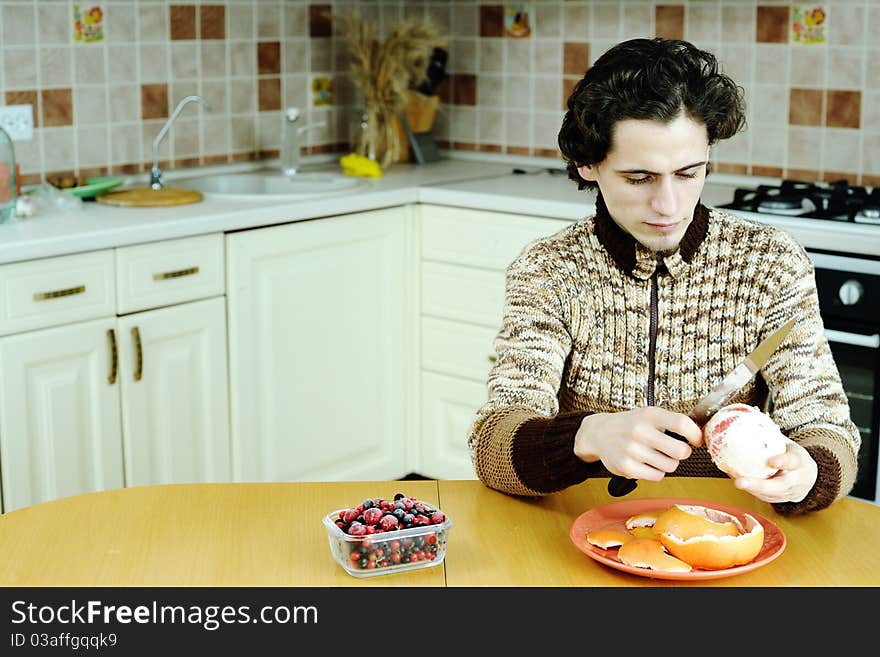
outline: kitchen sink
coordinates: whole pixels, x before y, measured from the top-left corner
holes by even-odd
[[[259,170],[246,172],[209,174],[174,180],[174,186],[197,190],[204,193],[228,196],[271,196],[305,198],[349,192],[365,185],[364,180],[333,172],[310,172],[298,173],[293,176],[286,176],[276,170]]]

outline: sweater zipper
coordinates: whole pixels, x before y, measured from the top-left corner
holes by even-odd
[[[649,320],[648,370],[647,395],[647,405],[652,407],[655,403],[655,392],[654,388],[655,368],[655,355],[657,334],[658,316],[658,273],[656,268],[651,277]]]

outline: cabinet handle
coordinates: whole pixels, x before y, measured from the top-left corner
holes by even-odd
[[[111,368],[108,377],[108,384],[114,385],[116,382],[118,367],[118,354],[115,333],[114,329],[107,329],[107,334],[110,348],[111,362]]]
[[[65,289],[34,293],[33,297],[34,301],[39,301],[46,300],[83,293],[84,293],[86,289],[85,284]]]
[[[176,278],[184,276],[193,275],[199,273],[199,266],[195,266],[188,268],[174,271],[158,273],[153,273],[153,280],[158,281]]]
[[[136,357],[136,367],[134,375],[134,380],[139,382],[142,378],[143,368],[143,358],[141,341],[138,327],[134,326],[131,331],[135,343]]]

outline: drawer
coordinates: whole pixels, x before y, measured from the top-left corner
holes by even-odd
[[[114,254],[112,249],[0,265],[0,335],[4,335],[51,326],[115,315],[116,310],[115,297]]]
[[[423,205],[421,209],[421,239],[422,259],[462,264],[496,270],[504,270],[515,257],[519,255],[525,246],[536,239],[553,234],[572,223],[562,220],[441,206]]]
[[[497,330],[501,325],[505,301],[505,273],[431,262],[422,262],[421,279],[422,314],[454,320],[475,323]]]
[[[465,378],[485,383],[490,368],[495,358],[493,344],[498,330],[478,326],[429,317],[423,317],[421,324],[421,337],[422,369]]]
[[[223,234],[218,233],[193,237],[116,248],[118,309],[119,315],[223,294],[225,289]]]

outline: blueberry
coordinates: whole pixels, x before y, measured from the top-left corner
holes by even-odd
[[[395,508],[393,512],[393,514],[398,520],[402,520],[406,514],[403,508]]]
[[[394,496],[394,501],[396,501],[402,499],[406,497],[403,493],[396,493]]]
[[[410,513],[405,513],[402,518],[404,524],[407,525],[411,525],[414,519],[414,515]]]
[[[373,505],[373,500],[369,498],[363,500],[363,508],[366,509],[371,508]]]

